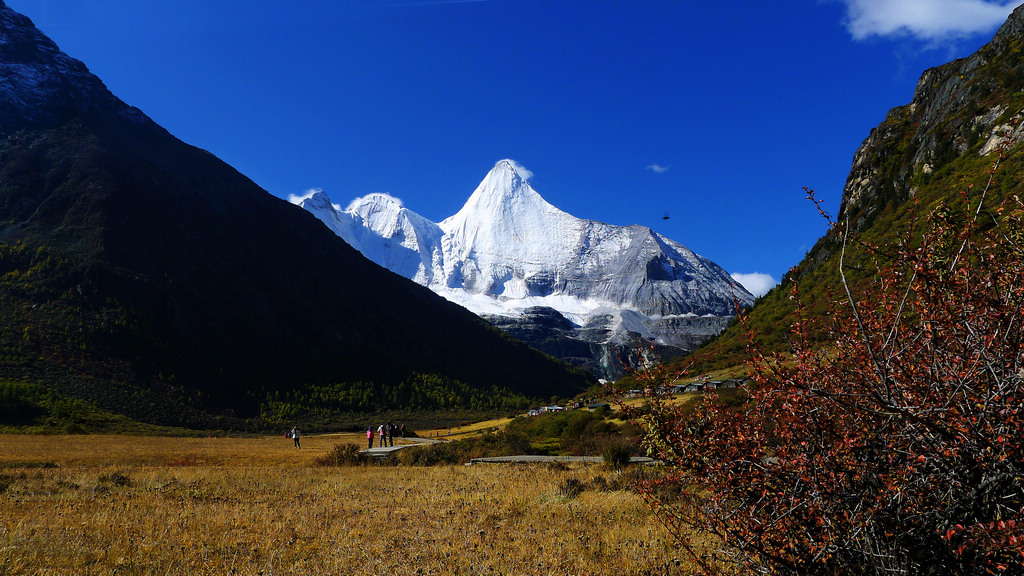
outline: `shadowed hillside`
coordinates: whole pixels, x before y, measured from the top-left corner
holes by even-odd
[[[588,378],[500,334],[466,311],[366,260],[305,211],[274,197],[207,152],[182,143],[137,111],[120,102],[80,63],[64,55],[26,19],[0,4],[0,70],[8,80],[0,96],[0,378],[24,382],[144,421],[193,426],[211,425],[213,416],[254,417],[270,397],[313,398],[302,390],[327,387],[342,391],[357,384],[370,395],[346,401],[328,399],[336,409],[368,410],[399,404],[426,385],[434,404],[453,402],[475,390],[510,398],[572,393],[586,386]]]

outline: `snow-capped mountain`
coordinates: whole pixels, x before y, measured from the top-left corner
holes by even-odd
[[[643,226],[619,226],[578,218],[550,205],[529,184],[526,171],[512,160],[502,160],[490,171],[458,213],[436,224],[404,207],[399,200],[385,194],[373,194],[357,199],[344,209],[332,203],[320,190],[291,200],[308,210],[374,262],[428,287],[518,335],[536,332],[532,319],[543,317],[550,326],[550,315],[536,309],[550,308],[568,320],[575,330],[561,332],[560,338],[577,338],[597,346],[590,355],[595,362],[576,360],[606,375],[615,375],[619,367],[615,355],[641,338],[665,346],[688,350],[720,331],[735,313],[736,307],[751,304],[754,297],[713,262]],[[517,329],[516,321],[532,324],[528,329]],[[617,349],[609,358],[609,345]]]
[[[333,203],[323,191],[315,191],[301,198],[292,200],[319,218],[336,234],[376,263],[422,285],[432,285],[433,271],[431,260],[436,249],[440,246],[443,233],[438,225],[403,207],[399,200],[385,194],[372,194],[355,200],[344,210]]]

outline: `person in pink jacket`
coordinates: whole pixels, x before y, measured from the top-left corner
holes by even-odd
[[[368,449],[373,447],[373,442],[374,434],[372,428],[372,426],[369,426],[367,430],[367,434],[366,435],[368,442]]]

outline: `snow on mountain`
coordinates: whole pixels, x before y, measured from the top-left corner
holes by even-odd
[[[552,285],[553,273],[577,256],[577,243],[585,222],[551,206],[524,180],[513,161],[503,160],[492,169],[457,214],[441,222],[440,227],[444,232],[442,251],[446,255],[443,273],[445,287],[488,296],[503,301],[549,296],[557,292]]]
[[[623,342],[636,335],[664,345],[690,349],[725,325],[738,305],[752,304],[753,296],[716,264],[643,226],[619,226],[578,218],[550,205],[529,185],[529,172],[511,160],[501,160],[489,172],[458,213],[436,224],[404,207],[399,199],[381,193],[355,199],[344,211],[319,190],[291,200],[312,213],[370,259],[483,316],[519,317],[540,307],[553,309],[576,325],[588,340],[600,343]],[[692,321],[703,317],[715,320]]]
[[[405,208],[400,200],[386,194],[377,193],[354,199],[345,210],[332,202],[323,190],[311,190],[306,195],[289,197],[291,202],[302,207],[316,216],[338,235],[372,261],[420,284],[432,285],[435,256],[440,247],[442,232],[438,225]]]

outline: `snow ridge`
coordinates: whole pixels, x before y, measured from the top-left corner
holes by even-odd
[[[738,305],[749,305],[754,298],[717,265],[644,226],[618,226],[575,217],[547,203],[528,182],[530,173],[512,160],[501,160],[495,165],[457,213],[437,224],[404,207],[400,200],[386,194],[371,194],[355,200],[343,211],[321,191],[291,200],[323,220],[331,229],[373,261],[430,288],[445,297],[479,314],[517,316],[538,305],[555,309],[581,328],[597,318],[608,319],[621,330],[648,335],[670,344],[674,336],[660,332],[658,325],[685,317],[731,317]]]
[[[446,256],[443,274],[448,288],[461,288],[472,294],[485,294],[495,297],[522,298],[528,295],[539,295],[536,287],[527,286],[529,280],[550,270],[552,266],[569,261],[577,255],[578,236],[585,225],[583,221],[560,210],[545,201],[521,176],[514,163],[503,159],[490,171],[459,212],[441,222],[440,227],[445,234],[443,251]]]

